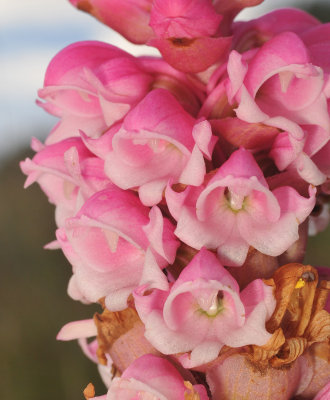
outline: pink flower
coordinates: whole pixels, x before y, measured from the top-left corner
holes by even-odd
[[[298,238],[298,225],[308,217],[314,206],[316,190],[311,188],[309,199],[300,196],[292,187],[282,186],[270,191],[261,170],[251,154],[242,148],[234,152],[231,156],[218,170],[206,186],[196,188],[188,187],[184,192],[176,193],[168,186],[166,196],[170,211],[177,221],[177,227],[175,233],[183,242],[197,249],[204,246],[210,249],[216,249],[221,262],[228,266],[241,266],[245,261],[249,246],[253,246],[262,253],[273,256],[278,256],[288,249]]]
[[[202,400],[207,400],[208,398],[205,388],[201,385],[193,385],[188,381],[184,381],[180,374],[172,364],[165,359],[149,354],[139,358],[130,365],[124,372],[120,378],[114,378],[107,394],[107,400],[133,400],[131,399],[148,400],[154,399],[161,400],[185,400],[189,394],[196,396],[192,397]]]
[[[86,41],[73,44],[60,51],[53,59],[47,69],[44,82],[44,88],[37,93],[46,103],[38,103],[47,111],[61,118],[60,122],[50,134],[47,143],[53,143],[69,136],[79,136],[79,128],[92,137],[99,137],[106,129],[124,116],[132,106],[136,104],[148,91],[153,78],[140,66],[138,60],[124,51],[105,43],[93,41]]]
[[[330,96],[327,86],[327,79],[322,68],[317,65],[317,60],[314,56],[309,54],[308,48],[298,36],[291,32],[283,32],[273,37],[260,48],[240,55],[234,50],[230,55],[228,63],[228,73],[229,77],[227,91],[230,103],[237,103],[236,114],[239,119],[251,123],[260,123],[277,128],[282,131],[274,140],[270,154],[279,169],[295,168],[303,179],[317,186],[325,181],[325,176],[311,159],[329,141],[330,133],[330,120],[327,102]]]
[[[64,228],[57,230],[57,238],[64,253],[73,266],[73,276],[70,282],[69,291],[72,296],[77,299],[95,302],[105,296],[106,307],[113,312],[127,307],[126,301],[129,294],[141,283],[152,282],[161,288],[167,288],[167,279],[160,269],[174,261],[176,251],[178,244],[173,234],[174,227],[168,220],[163,218],[160,210],[155,206],[151,211],[141,204],[138,198],[132,192],[125,192],[115,188],[110,188],[97,193],[87,200],[75,217],[67,220]]]
[[[114,136],[112,142],[113,151],[106,157],[105,171],[112,181],[122,189],[139,188],[139,195],[143,204],[150,206],[157,203],[161,200],[163,191],[168,181],[177,182],[194,185],[202,184],[206,170],[203,153],[209,160],[216,140],[212,135],[211,128],[208,121],[197,121],[186,112],[171,94],[161,88],[149,93],[140,104],[126,116],[122,127]]]
[[[213,253],[202,249],[185,268],[168,292],[156,289],[149,295],[144,294],[146,287],[141,287],[134,292],[136,308],[146,328],[145,336],[155,348],[165,354],[172,354],[192,351],[190,355],[181,356],[180,360],[184,366],[190,368],[207,363],[215,359],[223,345],[234,347],[239,347],[249,344],[264,345],[272,335],[265,330],[265,323],[275,309],[275,301],[271,288],[267,286],[260,280],[252,281],[240,294],[237,282],[224,268]]]
[[[233,30],[234,34],[233,39],[233,46],[237,51],[241,52],[249,50],[249,49],[259,47],[276,35],[283,32],[293,32],[300,35],[314,28],[322,25],[319,20],[303,10],[291,8],[284,8],[272,11],[258,18],[247,21],[238,21],[233,24]],[[318,36],[318,40],[323,40],[326,38]]]
[[[70,138],[51,145],[45,146],[36,139],[32,140],[32,147],[37,153],[32,160],[28,158],[20,164],[22,170],[28,177],[25,183],[25,188],[37,181],[47,196],[50,202],[56,205],[56,221],[58,226],[63,226],[66,218],[71,217],[76,213],[86,199],[96,192],[112,185],[109,179],[105,176],[103,171],[104,165],[103,161],[93,156],[85,146],[80,138]]]
[[[228,50],[231,39],[230,37],[223,37],[220,33],[220,23],[223,17],[216,12],[210,0],[155,0],[151,12],[150,21],[150,25],[155,33],[156,37],[149,40],[148,44],[157,47],[166,61],[177,69],[187,72],[198,72],[204,70],[219,60],[222,55]]]
[[[233,47],[241,53],[250,49],[258,47],[280,33],[287,32],[292,32],[298,35],[308,49],[309,56],[313,64],[321,67],[325,72],[329,73],[330,65],[329,53],[326,49],[328,48],[330,40],[329,32],[330,28],[329,24],[323,24],[317,19],[303,10],[291,8],[275,10],[259,18],[248,21],[240,21],[233,24]]]
[[[153,0],[126,0],[122,1],[114,0],[69,0],[74,6],[81,10],[89,13],[125,37],[125,38],[134,43],[141,44],[146,43],[148,39],[152,36],[152,31],[149,25],[150,11]]]

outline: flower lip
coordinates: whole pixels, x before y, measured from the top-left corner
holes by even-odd
[[[245,317],[244,307],[237,292],[228,285],[224,284],[219,281],[213,279],[207,280],[200,278],[193,281],[188,281],[183,283],[178,287],[171,291],[164,305],[163,312],[163,316],[166,323],[169,328],[174,330],[179,329],[185,330],[185,323],[175,311],[179,309],[179,304],[183,304],[190,303],[189,309],[186,310],[194,320],[202,315],[213,318],[217,317],[223,310],[229,310],[224,316],[226,320],[231,319],[233,325],[238,327],[244,325]]]
[[[231,210],[235,212],[237,212],[243,210],[246,202],[247,196],[243,196],[243,195],[230,190],[226,187],[224,195]]]
[[[222,290],[219,290],[219,291],[212,294],[209,298],[209,304],[204,304],[206,303],[201,300],[203,299],[199,299],[198,303],[201,307],[197,310],[208,317],[215,317],[219,314],[224,310],[224,305],[223,301],[224,297],[224,294]]]

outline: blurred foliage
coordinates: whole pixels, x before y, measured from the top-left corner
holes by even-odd
[[[72,342],[58,342],[54,339],[61,327],[69,321],[90,318],[98,309],[97,305],[87,306],[74,301],[67,296],[66,288],[71,272],[70,266],[60,251],[45,251],[42,246],[54,239],[54,207],[50,205],[37,184],[24,191],[23,186],[25,178],[17,164],[28,155],[22,154],[0,167],[0,244],[1,266],[0,293],[0,364],[1,398],[11,400],[43,399],[52,400],[68,400],[83,399],[82,390],[91,380],[96,386],[99,394],[103,394],[105,389],[99,378],[96,366],[83,355],[76,341]]]
[[[315,236],[309,237],[307,246],[306,255],[304,261],[305,264],[310,264],[316,266],[323,266],[330,267],[330,226],[325,230],[326,231],[321,232]]]
[[[308,4],[305,8],[306,11],[313,15],[317,18],[322,22],[325,23],[330,21],[330,4],[325,2],[313,1],[312,0],[309,6]]]

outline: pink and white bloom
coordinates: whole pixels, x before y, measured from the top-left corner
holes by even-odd
[[[189,382],[185,381],[173,365],[168,360],[149,354],[141,357],[135,361],[125,370],[120,378],[114,378],[107,394],[106,400],[130,400],[134,399],[145,400],[185,400],[189,394],[197,396],[195,398],[199,400],[208,400],[206,389],[201,385],[193,385]]]
[[[129,295],[138,285],[148,282],[154,282],[157,287],[168,288],[166,276],[162,273],[161,268],[174,261],[178,243],[173,234],[174,228],[168,219],[163,218],[160,210],[156,207],[150,210],[141,203],[135,194],[115,188],[110,188],[97,193],[87,200],[75,217],[66,220],[65,227],[57,231],[57,239],[64,253],[73,266],[73,276],[70,281],[69,290],[72,297],[81,300],[95,302],[105,296],[106,307],[111,311],[118,311],[127,307],[126,301]]]
[[[183,242],[196,249],[204,247],[216,250],[219,258],[224,265],[231,266],[241,266],[245,261],[249,247],[254,247],[262,253],[272,256],[278,256],[288,249],[299,238],[298,227],[308,216],[314,207],[316,189],[310,188],[310,197],[306,198],[299,195],[296,190],[288,186],[279,187],[271,192],[261,170],[251,154],[243,148],[234,152],[230,157],[218,170],[208,183],[198,188],[189,187],[183,192],[177,193],[168,186],[166,193],[166,198],[170,211],[177,222],[175,233]]]
[[[210,160],[216,139],[212,134],[210,124],[205,120],[197,121],[185,111],[174,97],[164,89],[156,89],[148,94],[126,117],[120,130],[113,136],[112,145],[113,150],[107,156],[105,166],[105,172],[116,185],[123,189],[138,188],[140,198],[143,204],[151,206],[161,201],[164,188],[169,180],[173,182],[199,186],[203,181],[206,170],[204,156]]]
[[[328,77],[317,63],[317,57],[310,53],[308,47],[294,32],[283,32],[273,37],[259,48],[241,55],[235,51],[230,54],[228,64],[228,73],[227,92],[230,103],[238,105],[235,111],[238,119],[251,123],[260,123],[277,128],[281,130],[273,142],[270,154],[279,169],[295,168],[303,179],[312,184],[318,185],[325,181],[325,176],[311,159],[330,139],[330,119],[327,101],[330,97],[328,86]]]
[[[264,345],[272,335],[265,330],[265,323],[274,310],[276,304],[271,288],[267,286],[260,280],[252,281],[240,294],[237,282],[221,264],[215,255],[203,248],[185,268],[168,292],[156,289],[149,295],[144,294],[146,287],[141,287],[134,292],[135,304],[140,317],[145,324],[146,330],[145,336],[155,348],[165,354],[173,354],[192,351],[190,355],[184,355],[179,358],[184,367],[190,368],[202,365],[215,359],[224,344],[233,347],[239,347],[250,344]]]
[[[84,41],[75,43],[63,49],[51,61],[47,69],[44,81],[44,88],[39,90],[38,94],[46,103],[38,102],[45,110],[62,119],[55,127],[46,142],[53,143],[71,136],[78,136],[81,128],[89,137],[99,137],[109,127],[122,118],[129,110],[134,105],[148,92],[153,78],[140,65],[137,59],[120,49],[105,43],[94,41]]]
[[[80,138],[70,138],[60,142],[46,146],[41,143],[36,139],[32,139],[32,148],[37,152],[32,160],[28,158],[20,164],[22,170],[28,177],[25,183],[25,187],[30,186],[33,182],[38,182],[40,186],[47,196],[50,202],[56,206],[55,218],[58,226],[63,226],[66,218],[71,217],[77,212],[82,205],[84,201],[96,192],[112,185],[111,181],[104,175],[104,161],[94,156],[85,146]]]

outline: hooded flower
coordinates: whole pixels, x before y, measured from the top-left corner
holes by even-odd
[[[20,163],[21,169],[28,177],[25,183],[25,187],[30,186],[33,182],[38,182],[40,186],[47,196],[50,202],[56,206],[56,221],[58,226],[63,226],[66,218],[71,217],[77,212],[87,198],[91,196],[96,192],[112,185],[109,179],[104,175],[104,161],[94,156],[85,146],[80,138],[69,138],[60,142],[46,146],[41,143],[35,138],[32,142],[32,148],[37,152],[32,160],[28,158]]]
[[[237,282],[224,268],[213,253],[202,249],[184,269],[169,291],[155,290],[150,295],[144,295],[145,287],[141,287],[134,292],[136,308],[146,328],[146,337],[155,348],[165,354],[172,354],[192,351],[190,355],[186,354],[179,358],[184,366],[190,368],[207,363],[215,359],[223,345],[238,347],[254,343],[265,344],[271,336],[265,329],[265,323],[272,313],[275,307],[275,301],[271,289],[260,280],[256,280],[251,283],[240,293]]]
[[[330,137],[330,122],[328,104],[330,96],[328,86],[328,76],[325,72],[325,64],[318,61],[319,55],[317,50],[310,52],[309,48],[299,36],[292,32],[283,32],[273,37],[259,48],[252,50],[241,55],[235,51],[230,54],[227,67],[229,78],[227,84],[227,92],[229,100],[235,107],[236,116],[241,120],[250,123],[259,123],[279,129],[280,133],[276,136],[275,140],[271,137],[271,150],[270,155],[274,160],[278,169],[294,168],[305,181],[317,185],[325,181],[325,175],[313,161],[313,157],[326,145]]]
[[[203,181],[206,170],[203,155],[210,160],[216,138],[212,134],[210,124],[205,120],[197,121],[185,111],[175,98],[164,89],[156,89],[149,93],[126,117],[120,130],[113,136],[112,143],[113,150],[106,157],[105,172],[116,185],[123,189],[138,188],[140,198],[143,204],[151,206],[160,202],[164,190],[168,181],[184,183],[199,186]]]
[[[114,46],[105,43],[94,41],[84,41],[75,43],[63,49],[51,61],[47,69],[44,81],[44,88],[40,89],[38,94],[45,102],[38,102],[45,110],[62,119],[55,127],[47,139],[47,143],[53,143],[71,136],[79,136],[80,128],[91,137],[99,137],[106,129],[125,116],[129,109],[139,101],[148,91],[152,81],[152,76],[143,69],[136,58]]]
[[[82,300],[95,302],[105,296],[106,307],[112,311],[122,310],[127,307],[126,300],[130,293],[140,284],[151,280],[163,288],[167,288],[167,280],[161,270],[168,262],[173,262],[178,244],[173,234],[174,228],[168,219],[164,219],[159,209],[155,207],[150,211],[147,207],[143,206],[135,194],[114,188],[110,188],[99,192],[87,200],[75,217],[66,220],[65,227],[57,231],[57,239],[62,248],[64,253],[73,266],[73,276],[70,281],[69,290],[72,297]]]
[[[305,198],[299,195],[292,187],[283,186],[271,191],[259,167],[251,154],[242,148],[233,153],[229,159],[223,164],[209,181],[207,185],[195,189],[188,187],[185,192],[177,193],[168,186],[166,196],[171,213],[177,221],[177,227],[175,233],[181,240],[190,246],[199,249],[204,246],[210,249],[216,249],[221,262],[228,266],[241,266],[245,261],[249,247],[254,247],[262,253],[273,256],[278,256],[288,249],[298,238],[298,227],[309,215],[315,205],[315,189],[310,188],[310,198]]]

